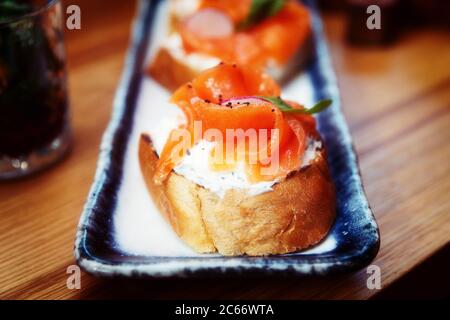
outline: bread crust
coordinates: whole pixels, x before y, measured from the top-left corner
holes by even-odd
[[[157,185],[152,181],[158,159],[149,136],[142,134],[139,143],[139,159],[142,172],[149,191],[157,206],[178,235],[197,252],[204,253],[218,252],[224,256],[245,255],[255,256],[287,253],[305,249],[319,242],[326,236],[335,218],[335,190],[329,174],[324,150],[322,150],[313,162],[308,166],[290,174],[286,179],[274,185],[273,190],[254,196],[249,195],[241,190],[229,190],[222,199],[212,192],[173,172],[163,184]]]
[[[155,57],[148,68],[148,74],[154,78],[159,83],[171,91],[174,91],[184,84],[190,81],[202,71],[202,70],[193,69],[185,63],[174,57],[168,48],[161,47],[158,51]]]

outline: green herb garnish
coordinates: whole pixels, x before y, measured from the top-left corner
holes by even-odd
[[[263,99],[270,102],[279,108],[282,112],[291,113],[313,114],[319,113],[327,108],[332,104],[332,100],[330,99],[326,99],[322,100],[317,103],[312,107],[307,109],[299,109],[293,108],[288,104],[280,97],[270,97],[260,96],[259,98]]]
[[[252,0],[252,2],[249,14],[245,20],[239,24],[238,28],[239,30],[246,29],[253,26],[257,24],[263,20],[276,14],[282,9],[286,2],[286,0]]]

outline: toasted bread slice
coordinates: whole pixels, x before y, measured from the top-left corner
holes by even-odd
[[[171,46],[161,46],[152,60],[146,72],[159,83],[170,91],[174,91],[182,85],[196,77],[203,71],[220,63],[220,60],[215,58],[196,54],[186,54],[181,44],[181,40],[176,41],[171,41]],[[267,66],[266,72],[274,78],[279,83],[284,84],[290,81],[307,63],[312,51],[312,40],[310,35],[289,62],[282,66],[275,65]],[[192,63],[193,59],[197,63]],[[172,38],[177,36],[171,35]]]
[[[196,251],[202,253],[218,252],[227,256],[247,254],[253,256],[288,253],[307,248],[321,241],[327,234],[335,218],[335,191],[329,174],[323,148],[309,166],[292,173],[284,180],[274,185],[273,190],[252,197],[241,190],[229,190],[222,199],[214,193],[173,172],[161,186],[152,182],[158,158],[149,135],[141,135],[139,146],[139,159],[142,172],[149,191],[156,204],[179,236]]]
[[[174,91],[183,84],[188,82],[201,72],[201,70],[190,65],[185,61],[176,57],[167,47],[161,47],[150,65],[147,72],[159,83],[170,91]]]

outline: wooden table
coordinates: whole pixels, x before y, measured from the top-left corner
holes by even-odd
[[[66,286],[66,267],[75,263],[72,250],[77,223],[95,171],[100,139],[110,117],[112,101],[122,69],[134,7],[132,1],[112,1],[106,2],[83,1],[81,5],[82,13],[82,31],[68,31],[67,38],[72,119],[74,131],[74,147],[67,159],[47,172],[25,180],[0,185],[0,298],[21,299],[115,298],[121,297],[182,298],[279,298],[291,299],[314,298],[370,298],[379,291],[366,288],[367,270],[337,277],[318,279],[245,279],[219,280],[109,281],[82,274],[80,290],[69,290]],[[350,47],[344,43],[344,19],[338,14],[324,16],[330,47],[341,89],[344,112],[349,124],[359,158],[365,189],[380,227],[381,237],[381,249],[374,263],[381,268],[383,289],[387,287],[450,242],[450,38],[448,33],[432,30],[420,30],[406,34],[392,47],[367,49]]]

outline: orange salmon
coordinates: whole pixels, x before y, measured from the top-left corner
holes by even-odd
[[[216,57],[226,62],[242,64],[249,64],[263,66],[272,61],[278,64],[285,64],[293,57],[307,37],[310,31],[310,17],[307,9],[297,1],[287,1],[281,10],[273,16],[268,17],[259,23],[246,29],[240,30],[237,26],[246,18],[250,11],[251,1],[247,0],[203,0],[198,11],[185,19],[178,27],[178,31],[181,36],[185,50],[189,52],[198,52]]]
[[[284,113],[277,106],[261,97],[268,96],[280,96],[280,88],[271,78],[256,68],[252,68],[224,63],[204,72],[190,82],[180,87],[171,98],[171,102],[176,103],[186,115],[187,123],[181,127],[173,130],[161,153],[154,179],[156,183],[161,183],[165,180],[172,170],[182,159],[185,152],[197,142],[193,140],[196,120],[201,122],[201,138],[208,128],[217,130],[226,138],[227,129],[258,130],[267,128],[267,135],[263,144],[259,140],[258,149],[258,163],[249,162],[249,151],[248,144],[244,150],[237,150],[235,140],[215,141],[223,151],[229,148],[234,148],[234,162],[230,163],[224,159],[210,155],[210,167],[214,170],[223,170],[233,168],[239,160],[244,160],[246,164],[246,173],[250,182],[269,181],[278,178],[283,178],[290,172],[299,168],[301,164],[301,159],[306,147],[306,138],[317,136],[316,125],[314,117],[307,114],[291,113]],[[262,169],[271,165],[265,161],[271,158],[273,148],[277,148],[279,156],[278,165],[276,171],[269,174],[262,174]],[[292,102],[288,102],[291,107],[301,109],[304,107]],[[186,139],[185,132],[190,132],[190,139]],[[266,150],[261,150],[262,146],[266,146]],[[184,144],[184,148],[180,148],[180,144]]]

